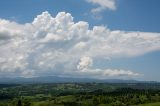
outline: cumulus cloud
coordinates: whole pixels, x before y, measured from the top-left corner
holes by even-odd
[[[116,5],[115,0],[87,0],[87,2],[98,5],[98,7],[92,9],[91,12],[94,13],[98,13],[103,11],[107,9],[114,10],[116,9]]]
[[[78,73],[79,75],[83,74],[82,75],[84,74],[89,75],[94,75],[92,76],[97,77],[101,76],[101,79],[106,78],[106,76],[112,76],[110,77],[115,76],[140,76],[143,74],[136,73],[129,70],[125,71],[127,70],[110,69],[99,69],[95,68],[97,69],[92,68],[93,60],[91,57],[87,57],[85,56],[81,58],[77,66],[78,71],[79,69]]]
[[[51,75],[80,76],[78,75],[84,76],[100,78],[106,78],[109,76],[137,76],[142,75],[136,72],[120,69],[111,69],[109,68],[103,69],[100,67],[96,67],[95,63],[96,59],[108,58],[110,59],[115,58],[128,58],[145,54],[149,52],[160,51],[160,33],[144,32],[130,32],[117,30],[113,30],[113,31],[106,27],[102,26],[95,26],[90,29],[88,22],[80,21],[75,23],[70,13],[60,12],[55,17],[51,16],[48,12],[43,12],[42,14],[37,16],[31,23],[21,24],[4,19],[0,19],[0,75],[7,76],[30,76]]]
[[[78,70],[82,70],[82,71],[89,68],[90,65],[91,67],[93,60],[89,57],[82,57],[80,60],[80,61],[77,67]]]

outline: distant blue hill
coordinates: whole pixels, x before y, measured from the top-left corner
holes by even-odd
[[[21,77],[9,78],[3,77],[5,78],[0,78],[0,84],[27,84],[42,83],[81,83],[79,82],[86,83],[96,82],[99,83],[158,83],[154,81],[145,81],[129,80],[113,79],[108,79],[102,80],[98,79],[86,78],[75,78],[65,77],[49,76],[45,76],[43,77],[39,77],[27,78]]]

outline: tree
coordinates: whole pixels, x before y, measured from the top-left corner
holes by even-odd
[[[18,100],[18,106],[22,106],[22,104],[21,100]]]

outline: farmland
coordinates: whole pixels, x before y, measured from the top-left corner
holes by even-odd
[[[105,83],[49,83],[47,84],[15,84],[9,85],[11,84],[4,85],[6,84],[1,84],[0,91],[0,106],[129,106],[133,105],[134,106],[159,106],[160,98],[160,84],[158,83]],[[140,105],[143,104],[145,105]]]

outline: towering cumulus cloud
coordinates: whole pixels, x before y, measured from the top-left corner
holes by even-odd
[[[73,18],[70,13],[60,12],[56,17],[52,17],[48,12],[44,12],[35,18],[32,23],[21,24],[14,22],[8,20],[0,19],[0,75],[7,76],[36,76],[47,75],[76,76],[82,77],[84,76],[96,78],[106,78],[109,76],[138,76],[142,74],[128,70],[119,69],[106,69],[99,67],[95,66],[95,59],[111,58],[129,58],[134,56],[138,56],[142,55],[146,53],[160,50],[160,33],[142,32],[131,32],[121,31],[117,30],[113,31],[103,26],[95,26],[90,29],[88,22],[80,21],[76,23],[73,20]]]

